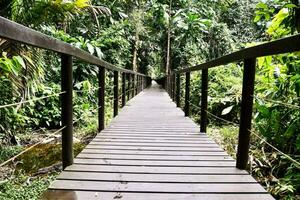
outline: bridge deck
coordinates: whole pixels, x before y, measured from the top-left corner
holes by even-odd
[[[154,84],[152,87],[142,92],[128,103],[107,128],[97,135],[95,139],[77,156],[73,165],[66,168],[51,185],[44,195],[44,199],[99,199],[164,200],[168,199],[173,200],[186,199],[190,200],[203,199],[207,200],[218,199],[227,200],[261,199],[265,200],[274,199],[245,171],[236,169],[234,160],[230,157],[213,141],[204,134],[199,132],[199,127],[190,119],[184,116],[183,112],[173,103],[165,91]]]

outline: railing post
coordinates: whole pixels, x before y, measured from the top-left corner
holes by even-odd
[[[114,71],[114,117],[118,115],[118,111],[119,95],[119,73],[118,71]]]
[[[237,158],[236,167],[240,169],[246,169],[248,162],[249,145],[250,139],[252,114],[253,102],[254,86],[255,78],[256,58],[252,58],[250,59],[246,59],[244,60],[243,83],[242,95],[241,114],[240,120],[239,137],[238,143]]]
[[[126,103],[126,74],[124,71],[122,74],[122,107],[124,107]]]
[[[166,76],[166,90],[168,94],[169,92],[169,78],[170,77]]]
[[[62,159],[63,169],[73,164],[73,159],[74,155],[73,150],[73,104],[72,100],[73,96],[73,81],[72,56],[64,54],[62,54],[61,57],[61,90],[66,92],[62,94],[61,99],[61,114],[62,126],[65,127],[62,131]]]
[[[139,79],[138,75],[134,75],[136,76],[136,84],[135,91],[135,95],[137,95],[139,90],[138,87],[139,89]]]
[[[151,80],[152,81],[151,77],[147,77],[147,86],[148,88],[151,84]]]
[[[176,76],[175,73],[172,77],[173,82],[172,83],[173,87],[172,85],[173,89],[172,96],[173,101],[176,101]]]
[[[140,83],[140,93],[142,90],[142,83],[143,77],[141,75],[139,79]]]
[[[179,72],[176,76],[177,79],[176,84],[176,99],[177,107],[180,107],[180,83],[181,85],[180,80],[180,75]]]
[[[202,81],[201,88],[201,110],[200,127],[200,132],[205,133],[206,133],[207,129],[207,107],[208,101],[207,103],[208,93],[208,69],[203,69],[202,72],[202,76],[201,83]]]
[[[186,77],[185,92],[185,105],[184,110],[185,116],[189,116],[190,114],[190,72],[186,72]]]
[[[139,94],[142,90],[142,83],[143,77],[141,76],[139,76]]]
[[[98,97],[98,130],[99,132],[103,130],[105,126],[105,68],[100,66],[99,65],[98,82],[99,86]]]
[[[130,94],[131,90],[130,92],[131,84],[131,74],[129,73],[127,74],[128,78],[127,89],[127,99],[129,102],[130,98]]]
[[[132,74],[132,86],[131,90],[132,94],[132,99],[135,95],[135,85],[136,87],[135,78],[135,74]]]
[[[139,86],[139,94],[142,90],[142,83],[143,77],[141,76],[139,76],[139,83],[140,81]]]
[[[170,87],[169,91],[169,95],[172,100],[172,77],[173,76],[169,75],[169,87]]]
[[[174,95],[173,96],[174,92],[174,80],[173,75],[170,76],[171,84],[171,95],[170,93],[172,101],[174,101],[174,97],[173,99]]]
[[[139,75],[136,75],[137,80],[136,89],[136,94],[140,93],[139,92],[139,86],[140,88],[139,79]]]
[[[166,76],[166,90],[169,95],[169,78],[170,77]]]

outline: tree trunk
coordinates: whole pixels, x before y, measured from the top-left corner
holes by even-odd
[[[166,63],[166,73],[167,75],[170,74],[170,27],[168,27],[167,38],[167,48]]]
[[[169,11],[169,23],[167,33],[167,48],[166,63],[166,73],[167,75],[170,74],[170,48],[171,31],[171,4],[172,0],[170,0]]]
[[[138,50],[139,38],[139,34],[137,30],[136,29],[135,37],[135,41],[133,53],[133,63],[132,61],[133,66],[133,68],[132,66],[133,71],[138,71],[137,58]]]

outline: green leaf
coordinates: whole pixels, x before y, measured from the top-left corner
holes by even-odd
[[[260,15],[256,15],[254,19],[254,21],[255,23],[259,21],[261,18],[261,16]]]
[[[89,43],[87,43],[87,47],[89,52],[91,53],[89,54],[94,54],[95,51],[94,46]]]
[[[14,56],[13,59],[17,61],[22,67],[24,70],[26,67],[25,63],[22,57],[18,56]]]
[[[82,84],[83,89],[89,91],[91,88],[91,83],[90,82],[86,80],[87,81],[83,81]]]
[[[104,55],[103,54],[100,48],[96,47],[95,47],[97,55],[100,59],[102,59]]]
[[[267,30],[267,33],[270,35],[276,35],[276,34],[284,32],[284,30],[281,26],[283,22],[289,15],[289,10],[286,8],[284,8],[280,10],[275,16],[271,23],[271,24]]]
[[[234,105],[230,106],[224,109],[223,110],[221,114],[221,115],[225,115],[229,113],[230,113],[234,106],[232,106]]]
[[[289,9],[296,8],[298,7],[294,4],[290,3],[283,6],[286,8],[291,8]]]
[[[261,2],[257,4],[256,7],[259,8],[264,9],[268,9],[268,7],[265,3]]]

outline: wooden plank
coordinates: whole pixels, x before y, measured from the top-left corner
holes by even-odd
[[[134,142],[136,143],[120,142],[116,142],[108,141],[110,142],[102,141],[94,141],[90,142],[91,145],[110,146],[133,146],[152,147],[182,147],[199,148],[203,148],[201,147],[210,148],[214,148],[219,147],[218,145],[214,143],[204,144],[200,144],[182,143],[177,143],[173,144],[165,143],[155,143],[157,142],[152,143]]]
[[[258,194],[254,193],[242,194],[181,194],[171,193],[173,194],[167,193],[125,193],[109,192],[87,191],[80,191],[58,190],[49,190],[43,195],[42,200],[60,200],[64,199],[68,200],[75,199],[93,200],[106,199],[115,199],[138,200],[195,200],[199,200],[203,199],[208,200],[275,200],[268,194]]]
[[[81,173],[69,171],[62,172],[57,178],[59,180],[70,180],[101,181],[105,181],[128,182],[154,182],[159,183],[157,182],[164,183],[257,183],[255,179],[250,176],[246,175],[195,175],[163,174],[137,174],[115,173],[105,173],[85,172],[81,172]]]
[[[122,150],[124,149],[128,150],[130,149],[134,150],[138,150],[142,151],[144,150],[163,151],[201,151],[203,152],[208,151],[212,152],[213,151],[224,151],[218,147],[210,148],[202,147],[204,148],[194,147],[196,148],[186,147],[152,147],[134,146],[118,146],[116,145],[106,146],[90,144],[86,146],[86,148],[93,149],[117,149]]]
[[[211,140],[191,140],[183,141],[181,140],[177,141],[172,140],[172,141],[164,139],[155,139],[157,138],[149,139],[139,139],[132,137],[134,138],[129,139],[125,138],[110,138],[106,139],[106,138],[99,139],[97,138],[93,139],[93,142],[126,142],[127,144],[134,143],[148,143],[165,144],[214,144],[216,143]]]
[[[216,184],[212,183],[208,184],[190,184],[178,183],[174,184],[170,183],[142,183],[122,182],[114,183],[116,182],[84,181],[59,180],[54,181],[50,187],[50,189],[67,189],[71,190],[94,191],[103,191],[126,192],[137,192],[176,193],[192,193],[196,194],[207,193],[266,193],[262,186],[258,184],[234,184],[236,183],[228,184],[224,184],[220,183]]]
[[[120,136],[103,135],[104,136],[98,135],[100,136],[96,136],[94,140],[97,139],[101,140],[106,139],[127,139],[142,140],[146,140],[151,141],[155,140],[166,141],[200,141],[198,142],[205,141],[212,141],[211,139],[207,138],[199,138],[195,140],[194,138],[190,138],[180,137],[179,138],[175,137],[164,137],[156,136],[158,137],[146,136],[137,137],[133,136],[128,136],[118,135]]]
[[[191,135],[201,137],[207,137],[207,136],[199,132],[193,131],[184,130],[176,129],[172,130],[172,129],[165,130],[161,129],[160,130],[148,129],[149,130],[145,129],[107,129],[104,131],[100,133],[103,134],[121,134],[119,133],[130,134],[132,133],[137,134],[141,134],[150,135],[148,134],[157,135],[170,135],[174,136],[175,135]]]
[[[169,128],[167,124],[165,125],[154,125],[148,124],[134,125],[134,124],[130,126],[129,125],[125,126],[110,126],[109,128],[113,130],[146,130],[153,131],[151,130],[158,131],[168,131],[173,130],[178,131],[176,130],[184,131],[188,131],[199,132],[198,128],[200,128],[196,126],[184,125],[180,125],[175,122],[173,122],[174,124],[174,126],[170,127]]]
[[[75,164],[96,165],[112,165],[133,166],[156,166],[177,167],[235,167],[235,161],[226,160],[218,161],[192,161],[192,162],[176,160],[172,161],[168,160],[167,161],[163,160],[128,160],[106,159],[101,159],[94,156],[95,157],[91,159],[79,158],[75,158],[74,161]]]
[[[225,168],[219,167],[166,167],[162,166],[158,167],[152,166],[120,166],[98,165],[88,165],[74,164],[66,168],[66,171],[93,172],[110,172],[131,173],[154,174],[209,174],[230,174],[234,175],[238,174],[243,175],[248,175],[247,171],[236,169],[238,168],[232,167],[223,167]]]
[[[228,154],[222,151],[205,152],[197,151],[199,152],[187,151],[164,151],[164,152],[147,150],[143,151],[135,150],[124,150],[112,149],[108,150],[104,149],[87,149],[87,148],[83,150],[82,153],[98,153],[112,155],[156,155],[183,156],[228,156]]]
[[[204,139],[210,139],[206,136],[203,136],[191,134],[176,134],[178,135],[172,134],[162,134],[148,133],[150,134],[142,133],[109,133],[111,134],[106,134],[98,135],[97,137],[107,136],[116,137],[123,136],[130,137],[132,136],[137,138],[142,137],[160,137],[164,138],[168,137],[169,138],[171,137],[176,139],[180,138],[185,139],[199,139],[199,140],[203,138]]]
[[[165,155],[133,155],[135,154],[129,155],[117,155],[113,154],[109,155],[110,154],[92,153],[88,153],[82,152],[76,157],[78,158],[97,159],[108,159],[137,160],[166,160],[164,161],[170,160],[189,161],[225,161],[231,160],[229,161],[233,161],[235,160],[228,156],[206,156],[208,155],[200,156],[191,156]]]

